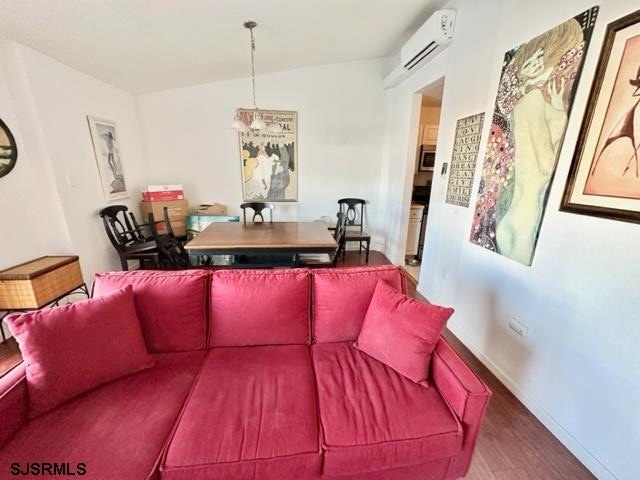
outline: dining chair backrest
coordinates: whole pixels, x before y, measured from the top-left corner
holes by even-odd
[[[363,231],[366,200],[357,198],[343,198],[338,200],[339,210],[340,212],[345,214],[346,218],[345,219],[347,227],[359,227],[360,232]]]
[[[262,212],[264,210],[269,210],[269,220],[271,224],[273,221],[273,215],[272,213],[275,207],[275,205],[271,203],[259,202],[246,202],[239,205],[243,212],[243,218],[245,225],[247,221],[246,216],[246,209],[248,208],[253,209],[254,213],[251,221],[255,223],[256,221],[256,217],[260,218],[263,223],[265,221]]]
[[[346,239],[346,229],[347,225],[345,213],[339,212],[337,215],[337,220],[333,236],[337,244],[335,255],[332,260],[332,263],[335,265],[339,257],[343,252],[345,247]]]
[[[124,205],[111,205],[100,210],[99,215],[102,219],[105,230],[109,239],[112,244],[118,251],[122,251],[128,247],[137,243],[141,243],[147,240],[144,235],[141,227],[137,222],[133,213],[128,211],[128,207]]]

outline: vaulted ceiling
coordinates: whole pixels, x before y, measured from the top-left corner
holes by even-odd
[[[256,20],[256,68],[258,74],[274,72],[307,66],[381,57],[393,54],[410,35],[435,10],[444,4],[445,0],[0,0],[0,35],[31,47],[77,69],[129,91],[137,93],[247,76],[249,72],[249,33],[241,26],[245,20]]]

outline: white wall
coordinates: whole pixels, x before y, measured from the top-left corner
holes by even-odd
[[[111,203],[125,203],[137,211],[140,187],[147,182],[146,167],[134,96],[78,71],[22,45],[14,44],[13,49],[20,60],[23,73],[23,87],[29,90],[34,114],[24,120],[30,124],[31,128],[40,131],[54,182],[58,195],[58,203],[54,206],[64,217],[70,244],[69,251],[80,256],[83,273],[88,282],[92,281],[95,272],[121,268],[115,251],[107,239],[98,211],[108,204],[104,199],[101,187],[86,116],[91,115],[106,118],[116,122],[125,177],[130,196],[128,200],[120,200]],[[51,253],[52,245],[41,241],[39,248],[41,255]],[[28,196],[38,189],[31,186],[25,192]],[[23,215],[29,215],[25,208],[19,208]]]
[[[625,0],[602,0],[600,13],[583,72],[544,218],[533,265],[529,268],[468,242],[482,159],[478,163],[471,208],[462,208],[444,203],[447,178],[435,175],[419,290],[432,301],[453,306],[457,310],[449,325],[452,331],[465,342],[599,478],[640,479],[640,348],[640,269],[640,231],[638,225],[558,212],[559,206],[607,23],[638,7]],[[450,48],[388,95],[386,136],[392,140],[382,168],[403,163],[406,169],[388,177],[388,250],[389,257],[400,262],[404,229],[393,223],[398,209],[407,212],[411,165],[419,105],[415,93],[444,75],[445,83],[435,172],[445,160],[450,162],[456,119],[483,111],[487,112],[481,152],[484,148],[504,52],[590,7],[593,2],[582,0],[525,2],[457,0],[448,4],[457,10],[456,38]],[[515,335],[506,325],[513,316],[530,327],[526,340]]]
[[[64,218],[57,208],[58,198],[52,174],[47,161],[43,154],[41,143],[31,124],[25,121],[25,115],[29,109],[28,98],[25,98],[20,75],[16,75],[20,67],[20,59],[16,56],[15,45],[0,38],[0,116],[11,130],[16,140],[18,151],[18,160],[13,170],[0,180],[0,269],[47,254],[64,254],[70,252],[70,239],[67,233]],[[16,115],[18,110],[24,115]]]
[[[380,174],[384,125],[384,98],[382,88],[382,59],[313,67],[256,77],[259,107],[298,111],[299,159],[299,203],[279,203],[274,214],[276,219],[310,221],[322,216],[335,216],[339,197],[360,197],[368,200],[367,229],[374,234],[378,246],[382,248],[381,225]],[[218,202],[228,205],[230,214],[238,214],[242,196],[238,137],[229,127],[237,107],[251,106],[250,80],[245,78],[165,91],[139,96],[139,104],[149,166],[147,181],[152,182],[184,184],[190,204]]]

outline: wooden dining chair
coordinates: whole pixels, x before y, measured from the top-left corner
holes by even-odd
[[[169,219],[166,206],[164,209],[164,217],[162,221],[157,222],[154,217],[152,212],[148,212],[148,222],[154,239],[157,245],[160,256],[159,267],[166,269],[185,269],[191,266],[190,260],[188,255],[184,249],[181,242],[175,237]],[[164,234],[160,234],[157,227],[158,223],[163,223],[166,231]]]
[[[158,269],[160,265],[160,255],[156,241],[151,236],[147,225],[138,224],[133,213],[128,211],[128,207],[124,205],[111,205],[100,210],[99,215],[102,219],[107,236],[118,254],[123,270],[128,270],[128,260],[135,260],[140,262],[140,267],[144,268],[149,264]]]
[[[336,225],[333,229],[333,237],[337,244],[335,252],[331,254],[299,254],[299,262],[301,266],[314,267],[335,267],[341,255],[343,255],[345,245],[346,223],[346,215],[340,211],[337,215],[337,220]]]
[[[264,222],[264,218],[262,213],[264,209],[269,211],[269,219],[270,223],[273,223],[273,215],[272,213],[275,208],[275,205],[271,203],[259,202],[246,202],[239,205],[243,212],[243,216],[244,224],[248,223],[247,222],[246,217],[246,209],[248,208],[252,209],[254,213],[252,218],[252,222],[256,223],[256,217],[260,218],[262,222]]]
[[[359,252],[361,253],[363,249],[363,244],[365,245],[366,263],[369,261],[369,256],[371,236],[364,231],[364,221],[366,200],[357,198],[343,198],[338,200],[339,211],[346,214],[346,224],[345,243],[352,242],[359,242]]]

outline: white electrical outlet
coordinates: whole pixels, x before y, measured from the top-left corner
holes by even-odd
[[[513,317],[508,323],[508,326],[519,335],[524,338],[526,338],[528,333],[528,327],[523,324]]]

